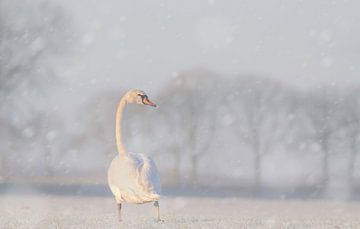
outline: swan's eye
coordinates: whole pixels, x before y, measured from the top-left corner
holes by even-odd
[[[142,100],[142,103],[145,104],[144,101],[144,99],[147,99],[149,97],[146,95],[138,94],[138,96],[140,96]]]

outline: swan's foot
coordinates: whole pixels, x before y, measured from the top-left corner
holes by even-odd
[[[118,215],[118,221],[121,222],[122,222],[122,217],[121,212],[122,204],[121,203],[117,203]]]

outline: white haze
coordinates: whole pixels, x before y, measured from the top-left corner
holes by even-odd
[[[359,156],[352,157],[359,142],[359,94],[360,30],[358,10],[360,3],[356,1],[197,1],[79,1],[61,0],[44,1],[52,7],[40,7],[42,1],[0,0],[3,16],[9,20],[4,23],[10,34],[0,33],[0,51],[9,49],[10,54],[0,55],[0,97],[1,101],[0,112],[2,163],[2,179],[27,180],[27,174],[43,181],[49,176],[62,176],[63,182],[85,176],[89,183],[105,183],[106,167],[115,154],[114,135],[114,115],[118,99],[128,88],[144,89],[161,107],[156,110],[142,107],[128,109],[124,133],[130,149],[142,152],[148,151],[155,158],[162,173],[165,187],[205,185],[251,188],[265,186],[295,189],[300,186],[318,188],[325,192],[324,196],[350,200],[359,186]],[[59,23],[51,23],[52,16],[59,17]],[[258,155],[260,162],[254,166],[254,155]],[[322,169],[328,171],[322,178]],[[40,25],[32,29],[32,23]]]
[[[131,88],[143,89],[159,107],[129,105],[126,110],[123,128],[124,143],[129,151],[144,153],[154,158],[160,174],[163,192],[160,204],[163,223],[152,223],[153,205],[125,205],[123,226],[133,228],[359,228],[360,170],[360,2],[353,0],[268,0],[264,1],[236,0],[179,0],[0,0],[0,228],[117,228],[115,201],[107,185],[106,170],[116,154],[115,135],[115,113],[120,97]]]
[[[291,84],[308,87],[316,86],[320,83],[333,84],[352,84],[359,81],[360,50],[359,52],[360,29],[358,9],[360,5],[358,1],[345,0],[289,1],[274,0],[268,1],[219,1],[213,0],[203,1],[166,1],[162,0],[148,1],[86,1],[82,0],[76,1],[63,0],[58,2],[71,12],[78,34],[78,48],[75,55],[67,62],[66,68],[60,68],[61,73],[77,85],[96,81],[98,86],[120,85],[128,87],[157,88],[177,72],[195,67],[202,67],[219,72],[226,76],[234,76],[244,73],[276,78]]]

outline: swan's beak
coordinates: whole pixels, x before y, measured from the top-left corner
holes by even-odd
[[[146,106],[147,105],[151,106],[156,107],[156,104],[151,101],[147,98],[144,98],[143,102]]]

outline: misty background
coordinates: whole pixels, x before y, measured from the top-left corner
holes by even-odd
[[[247,193],[284,198],[289,196],[322,197],[340,199],[357,199],[360,187],[360,161],[358,153],[360,132],[360,44],[359,3],[355,1],[215,1],[84,1],[54,0],[48,1],[0,0],[0,182],[4,192],[13,192],[12,185],[51,185],[55,186],[80,185],[93,185],[106,188],[106,171],[112,158],[116,155],[115,138],[115,111],[121,96],[128,90],[134,88],[143,89],[160,108],[154,109],[134,105],[127,108],[123,132],[128,150],[150,154],[156,162],[165,188],[177,190],[233,190],[237,193]]]

